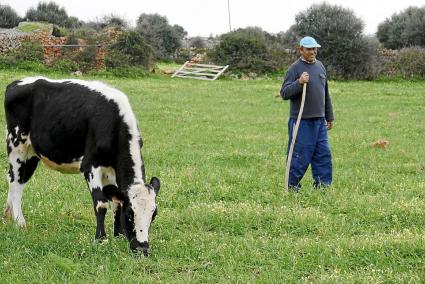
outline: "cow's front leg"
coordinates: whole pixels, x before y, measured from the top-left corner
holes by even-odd
[[[122,200],[118,197],[120,197],[120,193],[117,186],[112,184],[107,185],[103,187],[103,192],[106,196],[108,199],[112,201],[112,206],[114,227],[114,236],[124,235],[124,232],[121,223],[121,216]]]
[[[114,220],[114,236],[124,235],[124,232],[121,223],[121,202],[119,201],[113,200],[112,204],[113,208]]]
[[[113,230],[114,228],[114,236],[125,235],[121,223],[121,217],[122,197],[117,185],[116,180],[116,175],[115,170],[111,167],[106,168],[102,168],[102,176],[103,192],[112,203],[113,219],[114,225]]]
[[[102,189],[102,172],[100,167],[95,168],[91,166],[91,170],[84,174],[90,191],[93,199],[94,209],[97,221],[97,225],[95,237],[98,240],[106,239],[106,235],[104,221],[108,206],[108,201]]]

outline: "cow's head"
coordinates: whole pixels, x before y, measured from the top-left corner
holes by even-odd
[[[153,177],[149,184],[135,184],[131,186],[128,192],[128,199],[123,204],[121,214],[121,225],[130,243],[130,249],[134,252],[142,252],[146,257],[149,252],[149,242],[148,240],[149,230],[151,223],[154,219],[157,213],[156,198],[160,188],[160,182],[158,178]]]

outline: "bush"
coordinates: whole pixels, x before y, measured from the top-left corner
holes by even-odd
[[[352,11],[338,6],[333,6],[325,3],[318,5],[314,5],[305,11],[296,15],[296,23],[286,33],[285,39],[292,39],[298,41],[303,37],[307,35],[314,37],[322,46],[318,51],[318,58],[324,63],[328,70],[329,77],[347,79],[364,79],[373,77],[369,71],[367,77],[365,72],[372,67],[367,63],[376,61],[377,52],[374,48],[375,45],[364,37],[362,33],[364,24],[361,19],[357,18]],[[289,45],[298,46],[296,41],[294,42]]]
[[[182,27],[177,25],[171,26],[168,22],[167,18],[156,14],[141,14],[137,21],[137,30],[145,39],[148,44],[153,47],[155,59],[166,60],[173,59],[174,54],[181,48],[181,43],[183,39],[187,34],[187,33]]]
[[[50,68],[54,71],[65,73],[74,72],[80,70],[78,63],[72,60],[62,58],[53,62]]]
[[[75,62],[77,62],[79,67],[79,70],[85,72],[92,70],[96,68],[96,63],[97,49],[99,49],[95,46],[86,46],[88,47],[84,47],[81,51],[77,52],[75,57],[74,58]]]
[[[58,6],[55,2],[39,2],[36,8],[31,7],[26,13],[25,18],[30,21],[38,22],[46,22],[64,27],[71,28],[80,27],[82,23],[75,17],[69,17],[66,11],[63,7]]]
[[[132,32],[125,32],[118,38],[117,42],[110,46],[107,50],[107,54],[105,60],[106,66],[110,68],[132,66],[140,66],[148,69],[152,66],[154,62],[153,57],[153,51],[151,46],[147,44],[142,36],[136,32],[130,31]]]
[[[3,55],[1,56],[0,57],[0,68],[7,69],[14,69],[28,71],[42,72],[46,72],[47,70],[43,63],[39,62],[29,61],[19,61],[13,56],[7,55]]]
[[[11,28],[16,27],[19,23],[21,19],[20,18],[17,14],[15,10],[13,10],[10,6],[6,5],[0,5],[0,28]]]
[[[396,71],[396,75],[402,76],[403,78],[408,79],[412,78],[417,77],[425,78],[425,49],[421,47],[413,47],[409,48],[405,48],[398,51],[394,60],[390,63],[392,68]]]
[[[192,58],[192,53],[190,49],[186,48],[181,48],[176,54],[174,59],[175,63],[182,64],[188,61]]]
[[[118,16],[113,14],[109,14],[109,15],[104,16],[101,24],[103,27],[103,28],[107,27],[111,27],[128,28],[129,25],[127,21],[124,19]]]
[[[410,7],[398,14],[394,14],[391,18],[387,19],[382,23],[378,27],[377,37],[384,46],[385,48],[392,49],[398,49],[411,46],[420,46],[425,47],[425,7],[420,8],[414,7]]]
[[[262,74],[270,72],[274,72],[278,70],[278,62],[275,60],[277,56],[272,47],[272,40],[267,36],[270,36],[259,28],[244,28],[222,35],[220,43],[211,50],[208,54],[208,56],[214,63],[222,65],[229,65],[229,70],[236,73],[253,73]]]
[[[86,41],[88,45],[89,44],[99,44],[104,43],[109,44],[110,42],[106,39],[106,35],[104,33],[96,31],[96,30],[86,25],[83,25],[83,26],[77,29],[72,30],[70,33],[67,38],[67,43],[65,44],[78,44],[78,39],[82,39]]]
[[[199,37],[195,37],[190,40],[190,47],[197,48],[201,48],[201,49],[206,47],[206,43],[205,42],[202,38],[198,36]]]
[[[43,47],[38,43],[30,41],[23,41],[18,49],[7,51],[7,55],[14,57],[17,61],[24,61],[33,62],[44,63],[44,54]]]
[[[107,54],[105,59],[105,63],[106,67],[111,68],[116,68],[121,67],[130,66],[131,62],[131,56],[127,54],[124,54],[118,50],[112,48],[108,49]]]

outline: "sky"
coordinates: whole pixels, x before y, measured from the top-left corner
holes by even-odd
[[[313,4],[322,2],[312,0],[296,1],[273,0],[211,0],[207,1],[201,0],[126,0],[113,1],[105,0],[100,1],[92,0],[53,0],[56,4],[65,8],[69,16],[75,16],[82,20],[87,21],[95,20],[111,14],[119,16],[125,19],[134,26],[139,15],[143,13],[157,13],[166,17],[171,25],[177,24],[183,27],[188,33],[189,37],[200,36],[218,35],[229,31],[228,2],[230,3],[230,23],[232,29],[242,28],[250,26],[257,26],[270,33],[276,33],[287,30],[295,21],[295,15],[307,9]],[[410,6],[425,7],[425,0],[380,1],[366,0],[327,0],[326,3],[341,6],[352,10],[365,24],[364,33],[369,35],[376,33],[378,25],[386,19]],[[40,0],[0,0],[0,4],[10,6],[22,17],[30,7],[36,7]]]

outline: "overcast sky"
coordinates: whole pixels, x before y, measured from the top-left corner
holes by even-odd
[[[126,19],[131,25],[135,25],[136,20],[141,13],[157,13],[167,17],[171,25],[177,24],[183,26],[190,36],[205,36],[222,34],[229,31],[228,8],[228,0],[211,0],[207,1],[199,0],[125,0],[112,1],[106,0],[101,1],[89,0],[55,0],[54,2],[65,8],[69,16],[75,16],[84,21],[95,20],[111,13]],[[295,14],[305,10],[318,1],[311,0],[297,1],[271,0],[230,0],[231,23],[232,29],[250,26],[258,26],[271,33],[276,33],[287,30],[295,21]],[[353,10],[356,16],[362,19],[366,25],[364,31],[367,35],[376,33],[378,24],[395,13],[399,12],[410,6],[425,7],[425,0],[378,1],[368,0],[328,0],[327,3],[334,4]],[[0,0],[0,4],[8,4],[22,17],[29,8],[36,6],[39,0]]]

